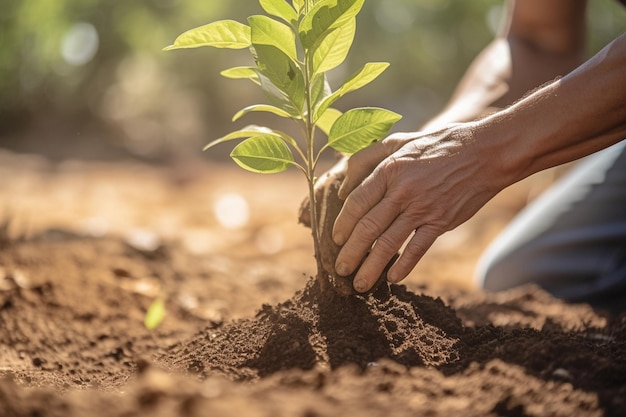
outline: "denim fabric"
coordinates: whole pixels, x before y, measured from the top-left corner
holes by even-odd
[[[593,305],[611,310],[626,311],[626,140],[582,160],[565,176],[535,201],[525,208],[490,246],[479,262],[476,273],[476,281],[486,290],[501,290],[528,283],[535,283],[559,298],[574,302],[588,302]]]

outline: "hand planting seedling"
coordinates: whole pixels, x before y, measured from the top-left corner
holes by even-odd
[[[343,113],[332,107],[337,100],[373,81],[388,67],[389,63],[367,63],[333,91],[327,79],[327,73],[344,62],[352,45],[356,30],[356,17],[366,0],[260,0],[260,5],[267,14],[250,16],[245,24],[231,20],[221,20],[188,31],[180,35],[166,50],[207,46],[232,49],[250,49],[255,66],[229,68],[220,74],[227,78],[248,80],[262,88],[268,103],[248,106],[236,113],[233,118],[234,122],[251,112],[267,112],[277,116],[290,119],[299,126],[302,135],[297,139],[283,132],[266,127],[250,125],[213,141],[206,146],[205,150],[230,140],[242,140],[229,155],[238,165],[249,171],[266,174],[281,172],[291,167],[298,169],[305,175],[308,186],[310,222],[320,285],[325,289],[330,278],[324,270],[320,250],[321,225],[315,191],[317,166],[323,152],[331,148],[348,156],[385,137],[393,125],[402,116],[390,111],[372,107],[354,108]],[[324,134],[325,140],[319,139],[319,131]]]

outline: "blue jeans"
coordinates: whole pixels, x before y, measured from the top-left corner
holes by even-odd
[[[618,311],[626,311],[626,140],[582,160],[566,175],[535,201],[523,210],[491,245],[478,263],[475,280],[486,290],[502,290],[528,283],[535,283],[557,297],[574,302],[587,302],[597,307]]]

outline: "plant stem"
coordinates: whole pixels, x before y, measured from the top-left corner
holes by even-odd
[[[305,77],[306,99],[306,103],[307,109],[305,121],[305,136],[307,148],[306,151],[306,167],[307,171],[306,175],[309,189],[309,205],[310,221],[314,246],[314,253],[317,265],[317,279],[323,291],[327,288],[328,281],[322,265],[320,246],[320,232],[319,228],[315,190],[316,177],[315,172],[317,164],[317,159],[315,155],[315,137],[315,125],[313,121],[313,109],[311,97],[312,95],[311,64],[309,55],[309,51],[305,51],[304,73]],[[309,5],[308,0],[305,2],[307,9]]]
[[[314,242],[314,253],[317,265],[317,278],[320,282],[322,289],[325,289],[326,280],[322,264],[320,246],[320,235],[317,208],[317,204],[315,192],[315,184],[316,180],[315,175],[315,163],[313,159],[314,143],[314,125],[309,125],[307,128],[307,143],[308,147],[307,152],[307,167],[308,171],[307,176],[307,180],[309,188],[309,204],[310,220],[313,240]]]

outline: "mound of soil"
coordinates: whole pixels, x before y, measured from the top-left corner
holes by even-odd
[[[567,305],[533,286],[495,294],[466,290],[454,285],[441,286],[447,277],[464,277],[494,229],[494,221],[504,222],[527,198],[508,198],[480,221],[442,239],[418,269],[424,284],[414,277],[404,286],[383,286],[367,297],[342,297],[321,290],[309,277],[312,265],[309,232],[294,228],[300,183],[287,177],[278,193],[270,195],[255,176],[246,177],[218,167],[170,173],[139,166],[31,163],[7,154],[0,165],[0,196],[7,205],[0,221],[0,417],[92,417],[297,416],[622,416],[626,415],[626,318],[593,310],[589,305]],[[222,193],[232,193],[222,179],[229,178],[255,208],[247,225],[235,230],[224,230],[209,214]],[[168,313],[162,325],[152,332],[142,325],[148,306],[159,295],[164,298]]]
[[[381,286],[376,293],[366,298],[357,296],[341,297],[331,290],[322,292],[317,282],[312,279],[305,288],[289,300],[274,306],[264,305],[254,318],[231,322],[220,329],[201,333],[194,338],[170,348],[162,362],[184,371],[196,373],[204,377],[218,372],[233,379],[258,379],[282,370],[294,369],[311,369],[317,364],[328,364],[332,370],[350,363],[362,369],[372,366],[381,358],[391,359],[405,366],[438,366],[459,361],[458,343],[463,331],[463,325],[451,309],[438,300],[413,294],[398,286]]]
[[[567,306],[534,287],[500,294],[449,292],[448,301],[413,292],[402,286],[383,286],[367,297],[342,297],[321,290],[313,279],[287,301],[263,307],[252,317],[221,321],[217,315],[200,315],[184,303],[185,297],[169,297],[168,321],[154,334],[142,327],[142,319],[151,298],[144,293],[147,275],[175,293],[202,274],[206,294],[220,289],[210,277],[217,271],[177,246],[162,245],[151,251],[140,250],[119,238],[94,239],[55,232],[6,245],[1,253],[0,306],[0,416],[190,416],[203,415],[248,416],[300,415],[305,416],[353,414],[367,416],[449,415],[461,413],[467,416],[624,415],[626,410],[626,319],[602,315],[583,305]],[[243,284],[235,290],[250,293]]]

